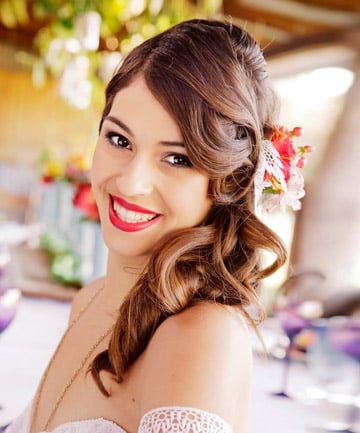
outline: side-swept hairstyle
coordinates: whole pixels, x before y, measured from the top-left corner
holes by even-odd
[[[257,305],[259,313],[258,319],[264,317],[256,291],[259,280],[270,275],[285,262],[285,252],[281,240],[254,215],[254,179],[258,163],[261,141],[273,124],[272,118],[276,104],[267,79],[266,64],[261,50],[253,38],[243,29],[230,23],[218,21],[190,20],[179,24],[143,43],[128,55],[108,85],[106,91],[106,102],[102,119],[110,112],[114,98],[119,90],[127,86],[136,78],[141,76],[153,94],[179,125],[190,160],[194,166],[210,177],[209,194],[213,203],[208,215],[199,226],[181,230],[166,237],[154,250],[143,273],[121,306],[108,349],[96,356],[90,368],[95,381],[104,394],[108,394],[100,379],[100,370],[110,371],[121,382],[129,368],[145,349],[158,326],[168,317],[198,302],[215,302],[219,304],[237,306],[254,327],[257,321],[248,314],[248,305]],[[260,268],[259,255],[261,250],[269,250],[277,258],[266,268]]]

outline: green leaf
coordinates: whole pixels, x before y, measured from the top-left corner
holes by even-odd
[[[68,240],[65,236],[56,232],[47,232],[40,236],[40,246],[54,256],[65,253],[69,252],[70,249]]]
[[[68,252],[66,253],[60,254],[54,257],[51,267],[51,272],[54,278],[60,282],[66,284],[78,286],[81,286],[81,280],[78,275],[79,261],[77,256],[74,253]]]

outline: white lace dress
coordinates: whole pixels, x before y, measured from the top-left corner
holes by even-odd
[[[230,425],[217,415],[198,409],[187,407],[168,406],[154,409],[144,414],[140,422],[138,433],[232,433],[232,429]],[[55,428],[51,433],[128,433],[112,421],[99,418],[96,419],[68,422]],[[24,413],[15,420],[5,431],[5,433],[29,433],[30,423],[30,406]]]

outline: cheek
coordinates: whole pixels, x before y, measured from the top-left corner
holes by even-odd
[[[108,156],[106,151],[103,146],[98,144],[95,149],[93,157],[92,165],[90,174],[91,178],[92,185],[95,187],[99,186],[99,184],[107,178],[111,172],[111,163],[112,159]]]
[[[99,151],[99,144],[97,144],[93,155],[92,163],[90,173],[90,179],[93,186],[94,187],[96,186],[98,174],[100,170],[99,169],[100,152]]]
[[[109,166],[106,162],[106,158],[104,158],[104,152],[96,148],[94,154],[91,168],[90,173],[90,179],[95,199],[98,205],[100,205],[103,194],[102,191],[106,183],[110,173]]]
[[[168,192],[169,197],[174,207],[189,218],[194,219],[198,223],[205,217],[210,209],[212,202],[208,195],[209,185],[209,180],[202,176],[185,181],[185,180],[177,182],[173,189]]]

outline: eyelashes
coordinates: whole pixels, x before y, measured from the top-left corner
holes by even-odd
[[[194,167],[188,156],[182,153],[176,153],[168,153],[164,156],[163,161],[173,167],[180,168],[189,168]],[[124,149],[131,150],[131,144],[129,140],[123,135],[117,132],[112,131],[108,131],[104,134],[108,143],[118,149]]]
[[[177,153],[173,153],[175,154],[171,154],[167,155],[165,159],[166,159],[168,163],[176,167],[182,167],[189,168],[193,166],[190,160],[186,155]]]
[[[177,168],[189,168],[194,167],[187,155],[180,153],[167,153],[163,160],[170,165]],[[110,145],[114,146],[115,148],[131,150],[131,144],[129,140],[123,135],[117,132],[108,131],[105,134],[106,139]]]
[[[123,148],[130,148],[130,143],[128,139],[124,136],[121,134],[113,132],[107,132],[105,135],[108,142],[112,145],[116,147]]]

